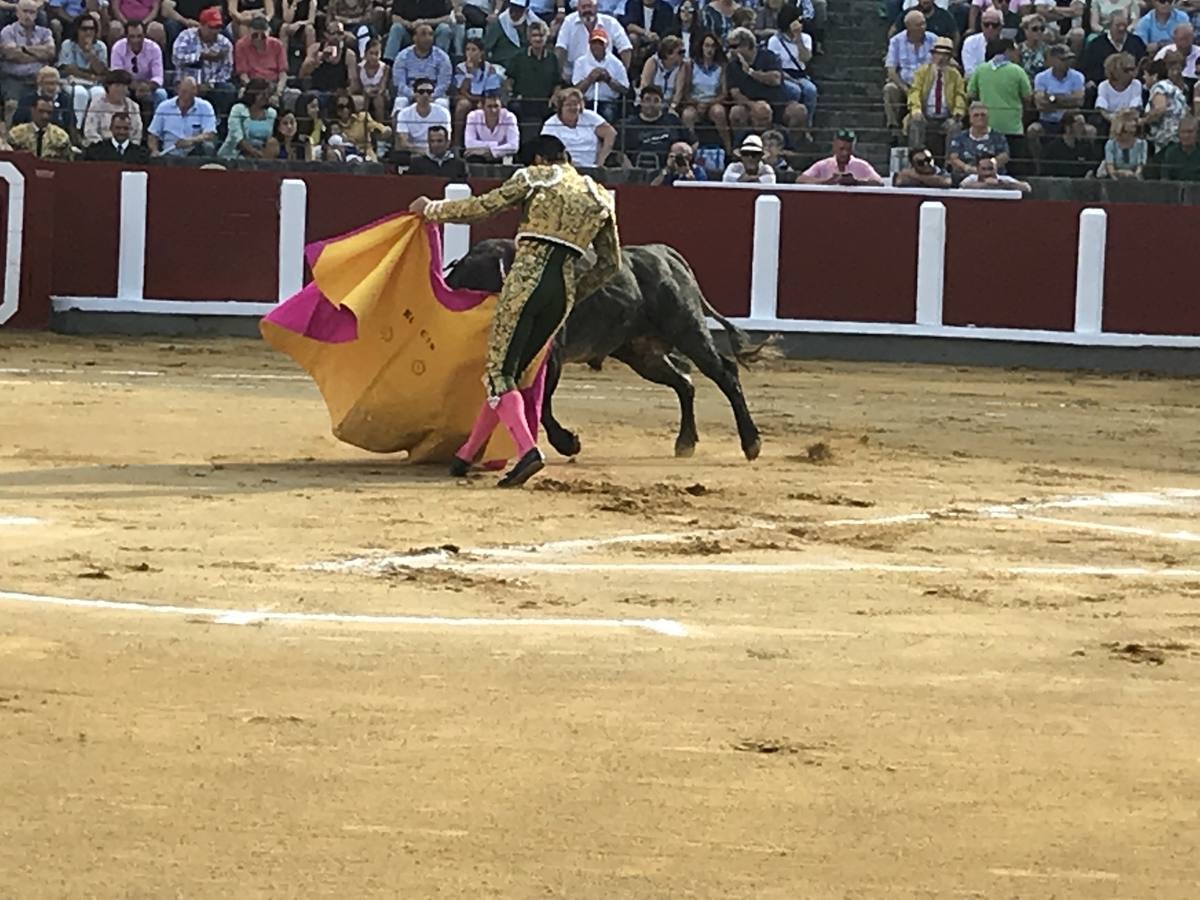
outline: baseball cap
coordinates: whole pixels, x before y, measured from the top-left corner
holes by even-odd
[[[590,31],[589,42],[594,41],[600,41],[607,45],[609,42],[609,37],[605,29],[598,27]]]
[[[523,8],[527,8],[529,0],[509,0],[509,5],[518,7]]]
[[[846,128],[841,128],[836,131],[835,139],[852,143],[856,142],[856,134],[853,130]]]
[[[223,27],[224,23],[220,10],[216,7],[208,7],[201,11],[198,20],[202,25],[210,28],[219,29]]]

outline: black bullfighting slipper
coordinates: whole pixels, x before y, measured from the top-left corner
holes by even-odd
[[[544,459],[539,449],[535,447],[523,456],[498,483],[499,488],[511,488],[521,486],[535,474],[544,468]]]
[[[472,463],[467,462],[455,455],[449,467],[449,473],[451,477],[458,478],[462,478],[467,476],[472,466]]]

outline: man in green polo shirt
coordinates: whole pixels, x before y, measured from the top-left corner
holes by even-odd
[[[976,68],[972,74],[968,84],[968,92],[971,98],[980,100],[987,106],[992,128],[1008,137],[1011,143],[1013,137],[1021,138],[1024,134],[1023,113],[1026,104],[1033,92],[1028,76],[1019,62],[1019,54],[1013,41],[1007,38],[998,38],[989,41],[987,48],[988,61]]]
[[[517,115],[520,125],[540,124],[546,119],[550,100],[561,83],[562,79],[558,58],[552,49],[546,46],[548,29],[542,21],[535,21],[527,26],[528,49],[512,58],[506,72],[510,85],[513,102],[510,106]]]
[[[1200,148],[1197,144],[1199,122],[1195,117],[1187,116],[1180,120],[1178,128],[1178,143],[1170,143],[1159,158],[1159,179],[1164,180],[1195,182],[1200,181]]]

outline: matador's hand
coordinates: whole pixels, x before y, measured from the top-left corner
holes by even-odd
[[[409,210],[411,212],[419,215],[423,215],[427,205],[431,202],[429,197],[423,196],[419,196],[410,203]]]

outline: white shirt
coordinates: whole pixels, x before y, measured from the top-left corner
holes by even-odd
[[[1197,63],[1200,58],[1200,46],[1194,43],[1186,60],[1184,66],[1182,73],[1183,77],[1191,79],[1197,77],[1196,70]],[[1171,43],[1161,48],[1154,57],[1155,60],[1161,60],[1170,52],[1176,52],[1176,43]]]
[[[722,182],[739,182],[745,173],[745,168],[741,162],[734,162],[727,167],[722,178]],[[773,169],[764,162],[760,162],[757,183],[764,184],[776,184],[776,177]]]
[[[581,111],[577,125],[573,128],[564,124],[558,115],[551,117],[544,125],[541,133],[557,137],[564,145],[571,157],[572,164],[576,166],[593,167],[597,165],[597,155],[601,141],[595,130],[606,122],[599,114],[591,110],[585,109]]]
[[[938,69],[935,65],[932,77],[924,103],[924,113],[928,119],[939,120],[949,118],[951,111],[949,106],[948,85],[944,69]],[[942,94],[940,109],[937,104],[937,81],[940,76],[942,80]]]
[[[573,70],[572,83],[578,87],[594,69],[605,69],[612,77],[613,81],[627,91],[630,85],[627,71],[621,61],[611,53],[607,53],[603,59],[597,60],[590,52],[576,60]],[[591,106],[597,101],[610,101],[619,98],[622,94],[603,81],[596,81],[585,91],[585,102]]]
[[[974,70],[984,63],[986,56],[986,43],[987,39],[982,32],[968,36],[963,42],[961,52],[961,59],[965,78],[969,79]]]
[[[555,48],[564,50],[566,54],[564,72],[574,72],[575,61],[581,57],[590,55],[589,46],[590,30],[576,11],[565,18],[559,32]],[[595,26],[605,29],[611,43],[610,52],[617,55],[626,50],[630,50],[632,45],[623,27],[614,17],[598,12]]]
[[[1098,86],[1097,98],[1095,104],[1096,109],[1101,109],[1113,112],[1125,109],[1133,109],[1140,110],[1143,103],[1143,86],[1139,80],[1133,79],[1124,91],[1117,92],[1107,79]]]
[[[778,32],[767,41],[767,50],[775,54],[779,58],[782,68],[786,71],[797,69],[806,72],[808,64],[801,59],[798,49],[794,41],[785,38]],[[807,32],[801,32],[801,42],[806,50],[812,51],[813,39]]]
[[[429,112],[425,117],[421,115],[415,103],[405,107],[396,115],[395,130],[397,134],[404,134],[408,139],[410,147],[423,152],[428,149],[427,133],[431,126],[442,125],[450,134],[451,124],[451,115],[447,109],[437,104],[431,104]]]

